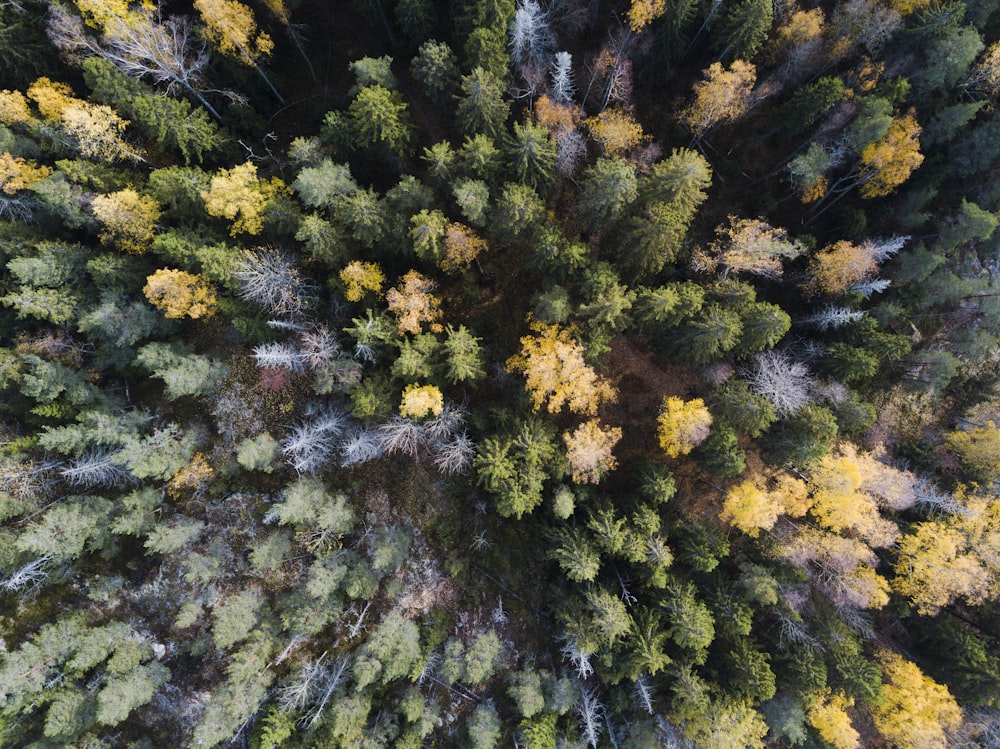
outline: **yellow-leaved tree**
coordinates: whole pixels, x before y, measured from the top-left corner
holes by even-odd
[[[153,198],[139,194],[131,187],[109,194],[95,196],[91,203],[91,210],[102,226],[100,237],[103,244],[112,244],[129,253],[142,254],[153,241],[155,226],[160,217],[159,205]]]
[[[638,32],[662,15],[666,9],[666,0],[633,0],[630,8],[628,12],[628,19],[629,25],[633,32]]]
[[[585,124],[592,139],[599,144],[605,156],[611,158],[624,155],[628,151],[644,142],[647,138],[643,131],[642,127],[631,113],[619,108],[608,108],[599,114],[586,120]]]
[[[0,153],[0,190],[7,195],[11,195],[21,190],[27,189],[51,175],[53,171],[50,167],[37,165],[35,162],[14,156],[8,152]]]
[[[524,373],[526,380],[526,388],[536,411],[544,406],[549,413],[558,413],[565,407],[574,413],[594,415],[602,402],[615,399],[616,394],[611,384],[585,362],[583,346],[573,338],[571,330],[555,324],[535,323],[531,326],[535,334],[521,338],[521,352],[507,360],[507,371]]]
[[[946,749],[949,745],[946,731],[957,727],[962,719],[962,711],[946,687],[925,676],[917,666],[895,653],[883,652],[878,658],[883,670],[884,680],[884,701],[873,707],[872,712],[876,727],[897,749]]]
[[[622,430],[617,427],[603,427],[597,419],[590,419],[571,432],[563,433],[563,439],[567,448],[567,457],[572,481],[576,483],[598,483],[605,474],[617,468],[617,461],[611,453],[622,436]]]
[[[402,394],[400,412],[402,416],[414,419],[421,419],[429,415],[439,416],[442,412],[444,407],[443,394],[435,385],[422,385],[415,383],[406,386]]]
[[[756,79],[756,69],[754,65],[742,60],[735,60],[727,71],[720,62],[712,63],[704,72],[704,80],[694,84],[694,99],[680,114],[679,119],[692,133],[696,140],[702,139],[709,129],[719,124],[734,121],[742,116],[750,107],[751,95]]]
[[[29,123],[34,120],[26,97],[20,91],[0,90],[0,124],[7,125],[15,125]]]
[[[813,501],[810,512],[820,525],[835,533],[846,531],[856,534],[873,547],[886,547],[895,542],[899,535],[897,525],[880,515],[876,498],[864,490],[860,463],[855,448],[845,443],[837,451],[822,458],[810,470],[810,482],[813,492]]]
[[[110,107],[93,103],[74,97],[68,85],[42,77],[33,82],[27,91],[28,96],[35,102],[44,119],[56,126],[69,144],[76,148],[84,157],[109,161],[125,160],[138,161],[142,159],[141,153],[124,140],[124,131],[129,121],[123,119]]]
[[[846,712],[846,708],[852,706],[854,701],[839,694],[831,695],[827,694],[818,698],[808,710],[807,715],[809,722],[820,735],[822,739],[836,749],[860,749],[860,735],[853,727],[849,716]]]
[[[934,615],[942,608],[961,598],[969,605],[976,605],[1000,594],[1000,499],[987,493],[975,494],[960,486],[949,501],[953,506],[953,511],[914,525],[898,544],[898,554],[894,567],[893,589],[908,597],[918,612],[924,615]]]
[[[339,274],[341,280],[345,287],[345,297],[348,301],[355,302],[359,301],[369,292],[380,294],[385,278],[381,268],[377,263],[358,261],[352,261]]]
[[[862,152],[858,176],[861,183],[860,194],[862,198],[873,198],[887,195],[908,179],[911,173],[922,164],[924,157],[919,150],[919,137],[921,129],[912,113],[893,120],[885,136],[879,140],[866,146]]]
[[[234,236],[241,232],[253,235],[258,234],[263,228],[266,207],[271,200],[287,189],[280,179],[263,180],[258,177],[256,165],[247,162],[230,169],[222,169],[212,177],[208,189],[200,192],[208,215],[225,218],[231,221],[230,234]]]
[[[215,312],[217,305],[216,295],[213,286],[201,276],[176,269],[162,268],[147,277],[147,282],[143,289],[146,298],[168,318],[177,318],[188,317],[194,319],[209,317]]]
[[[658,428],[657,432],[660,446],[670,458],[674,458],[687,454],[708,437],[712,421],[712,415],[702,399],[698,398],[688,401],[673,396],[664,398],[658,418]]]
[[[431,293],[435,288],[435,282],[412,269],[403,276],[398,284],[387,292],[386,297],[388,308],[396,317],[398,329],[402,333],[410,333],[416,335],[422,332],[423,323],[429,323],[432,332],[439,332],[443,329],[438,321],[441,317],[440,300]]]
[[[770,492],[760,487],[754,479],[748,479],[734,486],[727,492],[720,518],[752,537],[756,538],[762,530],[771,530],[784,510],[782,496],[776,492]]]
[[[245,65],[253,67],[277,99],[283,103],[283,99],[260,66],[260,61],[270,55],[273,50],[273,42],[269,35],[259,31],[252,10],[236,0],[195,0],[194,6],[199,12],[205,25],[205,34],[212,43],[222,54],[232,57]]]

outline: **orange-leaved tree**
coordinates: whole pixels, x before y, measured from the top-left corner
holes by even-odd
[[[403,333],[420,334],[424,323],[429,323],[432,331],[439,332],[442,328],[438,321],[441,317],[440,300],[431,293],[435,287],[435,282],[412,269],[403,276],[398,284],[387,292],[386,297],[388,308],[396,317],[399,331]]]

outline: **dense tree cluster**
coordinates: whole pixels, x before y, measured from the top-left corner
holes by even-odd
[[[994,0],[846,0],[842,3],[540,0],[355,0],[350,3],[268,0],[0,2],[0,744],[4,747],[339,747],[718,748],[996,746],[1000,735],[1000,242],[1000,4]]]

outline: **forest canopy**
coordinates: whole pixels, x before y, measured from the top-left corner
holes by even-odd
[[[740,0],[352,0],[0,0],[0,746],[37,749],[119,747],[570,749],[1000,747],[1000,3],[995,0]]]

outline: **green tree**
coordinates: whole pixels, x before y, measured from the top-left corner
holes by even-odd
[[[459,78],[457,59],[447,43],[431,40],[421,43],[417,54],[410,63],[410,72],[421,86],[426,96],[438,105],[444,105],[452,91],[457,89]]]
[[[714,30],[717,39],[715,44],[721,48],[720,58],[749,60],[767,39],[773,22],[773,5],[766,0],[745,0],[731,6],[723,19]]]
[[[384,146],[390,154],[398,158],[403,158],[408,155],[413,138],[413,127],[405,101],[399,93],[377,84],[362,88],[349,105],[348,115],[355,141],[362,147]]]
[[[505,150],[511,176],[517,181],[537,189],[544,187],[551,182],[557,155],[555,142],[551,139],[548,131],[544,126],[536,124],[529,120],[522,123],[515,123],[513,135],[507,142]]]
[[[504,85],[500,79],[482,67],[475,67],[470,74],[461,78],[461,94],[457,98],[456,120],[464,133],[470,137],[480,132],[495,139],[503,134],[511,109],[504,98]]]
[[[587,218],[592,229],[598,230],[623,214],[638,194],[638,182],[634,166],[622,159],[599,158],[595,164],[584,171],[582,188],[580,198],[580,207],[583,214]]]

